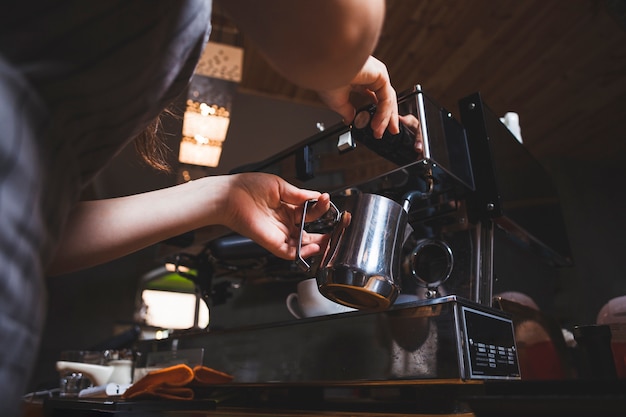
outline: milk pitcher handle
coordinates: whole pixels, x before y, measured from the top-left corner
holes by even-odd
[[[305,226],[305,221],[309,205],[317,203],[317,199],[314,199],[305,201],[303,208],[303,212],[299,235],[298,244],[296,250],[296,257],[295,261],[297,265],[306,271],[310,271],[311,266],[305,261],[301,255],[302,240]],[[340,218],[340,213],[336,206],[331,201],[329,211],[322,217],[326,217],[329,213],[334,212],[333,216],[330,220],[332,221],[333,225],[337,224]]]

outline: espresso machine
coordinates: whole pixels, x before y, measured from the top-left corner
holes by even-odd
[[[494,280],[494,234],[502,233],[523,251],[531,251],[552,266],[569,265],[569,250],[558,199],[546,173],[476,93],[459,100],[460,121],[416,85],[398,96],[401,134],[374,138],[369,124],[376,106],[359,109],[352,125],[336,124],[268,159],[232,171],[274,173],[296,186],[330,193],[333,209],[320,219],[301,225],[302,232],[330,233],[328,248],[311,259],[279,260],[243,236],[226,233],[208,239],[199,256],[207,279],[196,281],[209,303],[228,300],[227,290],[213,286],[213,276],[279,277],[293,284],[315,276],[323,296],[355,309],[345,313],[222,329],[203,329],[160,340],[142,340],[137,347],[144,357],[174,349],[203,349],[205,365],[233,375],[232,386],[282,386],[286,385],[363,386],[449,381],[463,383],[476,381],[521,379],[512,316],[493,304],[494,292],[506,289],[506,280]]]

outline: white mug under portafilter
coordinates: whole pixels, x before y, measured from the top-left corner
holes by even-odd
[[[337,314],[356,310],[354,308],[348,307],[330,300],[322,295],[318,289],[317,280],[313,277],[299,282],[297,286],[297,291],[289,294],[286,299],[286,304],[288,311],[297,319]]]
[[[312,266],[301,257],[300,248],[305,224],[301,225],[300,242],[297,248],[296,261],[302,268],[316,276],[320,292],[326,297],[340,304],[361,310],[378,311],[385,310],[391,306],[400,292],[400,274],[402,247],[405,239],[412,229],[408,224],[408,212],[413,199],[423,197],[424,193],[416,191],[405,194],[402,205],[387,197],[375,194],[357,192],[346,196],[341,213],[331,201],[331,210],[335,218],[329,241],[319,262]],[[306,218],[308,207],[316,201],[312,200],[305,202],[302,219]]]

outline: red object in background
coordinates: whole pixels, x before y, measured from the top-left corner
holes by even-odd
[[[626,341],[617,341],[613,340],[611,344],[611,348],[613,355],[616,371],[618,378],[622,379],[626,379]]]
[[[520,344],[518,347],[518,355],[522,380],[562,380],[568,378],[568,373],[564,367],[560,355],[551,339],[530,344]]]
[[[516,344],[521,376],[521,380],[566,380],[574,377],[574,372],[567,358],[567,348],[561,328],[555,320],[541,312],[535,302],[525,294],[517,292],[504,292],[494,297],[495,304],[513,316]]]
[[[618,325],[614,324],[608,325],[611,329],[611,350],[613,353],[613,360],[615,363],[615,372],[617,373],[617,377],[621,379],[626,379],[626,324],[622,323]]]
[[[609,325],[611,332],[611,348],[614,360],[617,376],[621,379],[626,379],[626,296],[619,296],[608,301],[600,310],[597,316],[597,324]]]

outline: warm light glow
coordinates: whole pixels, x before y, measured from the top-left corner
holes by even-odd
[[[179,154],[179,161],[187,164],[211,167],[217,167],[222,151],[222,143],[226,138],[230,121],[230,112],[236,84],[241,81],[241,72],[243,61],[243,48],[210,42],[205,47],[190,84],[183,121],[182,136]]]
[[[194,322],[196,302],[196,294],[182,293],[168,291],[148,290],[143,290],[142,295],[143,301],[147,307],[146,322],[148,325],[165,329],[188,329],[194,327]],[[209,322],[209,310],[205,303],[201,302],[199,314],[198,325],[201,328],[205,328]]]
[[[157,332],[156,330],[154,337],[156,340],[160,340],[165,339],[169,337],[169,332],[166,330],[158,330]]]
[[[183,163],[202,166],[214,167],[218,166],[222,150],[221,143],[213,143],[201,144],[192,139],[185,138],[180,142],[179,155],[179,161]]]
[[[182,265],[178,265],[178,267],[173,263],[165,263],[165,269],[169,272],[175,272],[188,273],[191,271],[189,267]]]
[[[222,143],[226,137],[230,121],[228,111],[222,107],[215,105],[210,106],[205,103],[201,103],[191,100],[187,100],[187,109],[184,114],[182,133],[183,137],[180,144],[179,155],[179,161],[183,163],[202,166],[214,167],[218,166],[222,150]]]
[[[203,115],[199,113],[186,111],[184,114],[183,125],[183,136],[188,137],[195,138],[197,142],[206,143],[210,140],[222,142],[225,140],[227,133],[230,121],[228,117],[209,115]],[[197,138],[203,138],[200,140]]]

